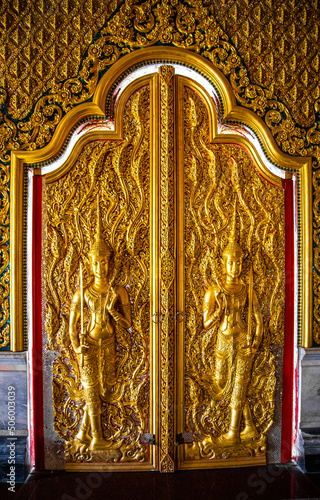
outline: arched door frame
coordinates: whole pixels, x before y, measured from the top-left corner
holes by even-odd
[[[298,180],[299,218],[300,222],[299,247],[300,254],[299,265],[300,317],[299,326],[301,333],[300,347],[310,347],[312,343],[312,175],[311,158],[285,155],[278,147],[270,131],[262,119],[249,109],[237,105],[234,93],[228,81],[218,68],[198,54],[179,48],[158,46],[138,50],[126,55],[111,66],[98,83],[92,102],[78,105],[65,115],[58,125],[50,143],[44,148],[34,151],[16,151],[12,152],[10,204],[11,209],[10,224],[11,301],[10,306],[12,351],[24,351],[23,284],[23,257],[22,250],[24,242],[23,222],[24,218],[24,171],[26,167],[35,167],[36,165],[50,162],[59,155],[72,130],[83,121],[106,117],[106,103],[110,102],[112,91],[123,76],[141,65],[157,62],[183,65],[193,69],[206,78],[216,90],[221,102],[221,118],[224,124],[240,123],[252,130],[258,139],[263,150],[272,163],[287,171],[287,177],[296,174]],[[226,141],[231,138],[226,135],[220,136],[214,130],[214,141]],[[85,142],[95,139],[95,132],[85,135]],[[121,136],[121,125],[113,133],[115,138]],[[251,150],[258,155],[252,145]],[[110,131],[105,134],[110,138]],[[100,130],[99,137],[104,134]]]

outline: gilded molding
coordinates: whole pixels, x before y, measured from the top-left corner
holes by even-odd
[[[174,366],[175,352],[174,329],[174,309],[175,305],[174,294],[175,290],[174,249],[175,239],[174,235],[175,227],[174,219],[175,215],[174,206],[174,121],[174,94],[175,90],[174,79],[174,68],[170,66],[161,66],[159,70],[160,104],[160,258],[161,266],[160,271],[161,275],[160,286],[160,309],[162,317],[160,328],[160,392],[161,396],[160,409],[160,472],[174,472]]]

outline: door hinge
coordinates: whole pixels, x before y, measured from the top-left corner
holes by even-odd
[[[156,434],[145,433],[140,436],[140,443],[143,444],[147,444],[154,445],[156,444],[155,435]]]
[[[185,432],[183,433],[177,434],[176,439],[178,445],[186,443],[191,443],[194,441],[193,436],[191,432]]]

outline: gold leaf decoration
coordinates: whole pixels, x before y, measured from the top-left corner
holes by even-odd
[[[185,226],[185,309],[186,321],[184,347],[185,373],[184,385],[185,423],[184,431],[192,433],[199,446],[201,458],[214,458],[202,443],[205,438],[216,437],[228,431],[230,417],[228,411],[233,385],[230,377],[226,383],[227,389],[221,395],[214,376],[215,351],[218,326],[204,330],[202,317],[203,299],[206,290],[213,286],[223,291],[223,279],[222,254],[229,240],[234,207],[237,207],[237,238],[244,255],[242,267],[243,283],[248,282],[249,268],[253,264],[254,288],[261,310],[263,322],[263,335],[259,350],[254,360],[248,394],[258,432],[262,437],[273,423],[275,386],[276,382],[274,357],[270,346],[284,343],[284,278],[285,274],[284,223],[284,190],[269,183],[260,176],[245,149],[235,144],[210,144],[208,114],[203,102],[195,92],[185,87],[184,96],[184,160],[185,180],[184,184]],[[234,456],[251,455],[253,450],[235,446],[227,451]],[[248,305],[244,305],[243,318],[248,318]],[[221,308],[226,307],[221,297]],[[230,373],[237,368],[229,366]]]
[[[140,443],[140,435],[150,432],[150,380],[149,281],[150,246],[149,241],[150,184],[150,95],[149,86],[144,86],[130,97],[124,111],[124,138],[120,141],[103,141],[91,142],[85,146],[73,168],[62,178],[46,186],[47,215],[46,232],[47,238],[44,254],[45,269],[44,284],[46,299],[46,332],[49,340],[47,348],[58,350],[59,355],[53,367],[53,400],[55,429],[59,436],[67,442],[66,453],[68,462],[82,461],[84,457],[71,447],[82,418],[85,400],[77,358],[72,346],[69,330],[69,317],[72,298],[79,287],[79,266],[82,261],[84,268],[84,287],[92,282],[88,255],[93,231],[96,226],[96,199],[99,192],[103,235],[113,251],[114,256],[110,282],[126,288],[131,300],[133,324],[128,330],[116,324],[116,377],[111,401],[103,401],[102,422],[105,438],[114,444],[112,462],[149,461],[151,448]],[[85,461],[104,461],[100,457],[88,452]],[[89,313],[85,311],[85,325]]]

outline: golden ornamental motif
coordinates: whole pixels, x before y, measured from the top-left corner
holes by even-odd
[[[184,134],[185,276],[184,304],[186,321],[183,347],[185,363],[183,398],[184,404],[183,431],[193,434],[194,443],[184,445],[184,461],[229,459],[264,456],[266,449],[266,432],[273,423],[275,380],[274,356],[270,346],[284,342],[284,191],[266,181],[259,175],[245,149],[233,144],[210,144],[208,114],[203,102],[194,91],[185,87],[184,96]]]
[[[48,349],[58,350],[59,355],[53,367],[53,391],[54,423],[57,434],[66,441],[66,463],[100,461],[108,463],[150,462],[150,447],[140,443],[142,433],[150,433],[149,340],[149,247],[150,175],[149,86],[144,86],[130,96],[124,111],[124,139],[116,141],[92,142],[85,146],[73,168],[60,179],[46,185],[45,194],[47,209],[44,286],[46,298],[45,326],[48,337]]]
[[[319,70],[317,5],[306,0],[293,4],[283,4],[282,0],[277,0],[271,4],[266,0],[262,0],[259,5],[227,1],[216,6],[203,1],[204,7],[211,7],[211,12],[241,56],[248,70],[252,82],[272,89],[274,95],[278,96],[292,110],[294,118],[303,126],[311,126],[314,122],[314,105],[319,96]],[[1,28],[0,35],[1,57],[0,86],[11,90],[8,113],[14,119],[22,118],[30,112],[34,102],[52,85],[75,75],[84,53],[95,34],[117,8],[120,2],[106,2],[99,0],[93,3],[70,2],[64,0],[55,2],[50,11],[50,15],[46,15],[45,5],[40,3],[32,7],[30,3],[25,4],[21,0],[17,0],[14,5],[9,2],[5,4],[0,18]],[[134,29],[142,32],[147,28],[152,26],[152,18],[148,18],[148,12],[152,12],[152,4],[146,4],[135,7]],[[185,27],[187,34],[192,34],[196,23],[185,26],[183,14],[188,10],[188,6],[173,4],[173,9],[179,9],[177,24],[182,32]],[[277,50],[273,49],[276,37]],[[153,20],[157,20],[157,15],[153,15]],[[197,39],[201,38],[198,32]]]
[[[161,371],[160,390],[161,395],[160,412],[161,417],[160,434],[160,471],[165,472],[173,472],[174,468],[174,360],[175,353],[174,342],[174,271],[173,267],[174,259],[174,172],[174,89],[174,68],[170,66],[161,66],[159,71],[160,81],[160,256],[161,262],[160,303],[162,319],[160,327],[160,367]]]
[[[63,0],[57,0],[49,5],[42,2],[26,2],[19,0],[13,2],[4,2],[0,12],[0,86],[10,90],[7,112],[14,119],[22,119],[30,112],[34,104],[43,93],[63,80],[73,77],[77,74],[82,57],[97,32],[104,24],[117,5],[116,1],[97,0],[90,2]]]
[[[273,92],[266,87],[251,83],[248,72],[227,36],[216,22],[212,6],[206,6],[199,0],[180,2],[173,0],[164,0],[152,4],[148,2],[141,4],[137,1],[126,0],[101,31],[101,37],[89,47],[88,54],[82,64],[78,77],[70,78],[52,88],[48,95],[39,100],[30,120],[25,122],[18,128],[7,121],[8,133],[4,136],[3,150],[25,147],[29,149],[39,148],[48,143],[58,123],[66,111],[90,98],[95,90],[99,76],[99,72],[105,70],[123,55],[138,48],[152,46],[159,42],[198,52],[217,66],[229,78],[236,96],[240,104],[253,110],[266,121],[283,151],[292,154],[319,156],[317,127],[310,129],[307,138],[306,133],[291,117],[288,108],[274,97]]]
[[[258,3],[236,2],[227,1],[214,5],[214,13],[216,18],[241,56],[249,72],[251,81],[255,84],[269,88],[291,111],[294,118],[301,127],[308,127],[314,125],[320,95],[319,86],[320,81],[319,64],[319,12],[317,3],[307,0],[291,3],[285,3],[281,0],[275,0],[271,3],[267,0],[263,0]]]

